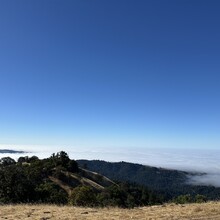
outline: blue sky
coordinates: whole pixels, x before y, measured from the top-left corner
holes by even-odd
[[[220,144],[220,61],[220,1],[189,0],[171,1],[156,0],[147,1],[113,0],[109,1],[97,0],[92,1],[88,0],[40,0],[36,1],[20,0],[1,0],[0,5],[0,144],[29,145],[48,145],[94,147],[122,147],[219,148]]]

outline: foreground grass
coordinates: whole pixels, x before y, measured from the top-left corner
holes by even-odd
[[[108,208],[85,208],[66,206],[39,205],[10,205],[0,206],[0,219],[4,219],[13,220],[20,219],[24,220],[28,219],[39,220],[56,219],[69,220],[67,219],[76,220],[87,220],[85,219],[98,220],[111,219],[120,220],[135,219],[140,220],[144,219],[148,220],[161,219],[173,220],[190,219],[196,220],[207,219],[213,220],[220,219],[220,202],[208,202],[210,203],[196,204],[176,205],[172,204],[168,204],[160,206],[155,206],[145,207],[130,209]]]

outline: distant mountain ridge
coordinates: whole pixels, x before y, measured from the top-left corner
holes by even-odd
[[[0,149],[0,153],[4,154],[8,153],[6,154],[20,154],[27,153],[29,152],[16,150],[6,149]]]
[[[171,199],[180,195],[189,194],[194,196],[198,194],[204,195],[207,198],[212,200],[215,199],[220,199],[220,188],[212,186],[196,185],[189,184],[190,177],[197,175],[204,175],[204,173],[193,173],[182,171],[165,169],[163,168],[158,168],[144,165],[125,162],[109,162],[98,160],[77,160],[77,162],[80,166],[90,170],[96,172],[109,178],[114,181],[125,181],[136,184],[144,186],[161,193],[164,194],[167,200]]]

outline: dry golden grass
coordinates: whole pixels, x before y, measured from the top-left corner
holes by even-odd
[[[133,219],[140,220],[144,219],[149,220],[161,219],[174,220],[188,219],[195,220],[203,220],[207,219],[214,220],[220,219],[220,202],[208,202],[210,203],[198,204],[192,204],[182,205],[168,204],[160,206],[143,207],[139,208],[130,209],[108,208],[84,208],[65,206],[39,205],[10,205],[0,206],[0,219],[14,220],[18,219],[27,220],[45,220],[49,219],[72,220],[107,220],[111,219],[118,220],[122,220]]]

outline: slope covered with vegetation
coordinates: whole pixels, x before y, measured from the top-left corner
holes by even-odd
[[[116,183],[110,179],[102,175],[84,168],[79,167],[77,162],[75,160],[71,160],[66,153],[61,151],[60,153],[54,154],[49,158],[40,160],[36,156],[30,157],[20,157],[17,162],[9,157],[5,157],[0,160],[0,203],[4,204],[11,203],[41,203],[64,204],[69,204],[83,206],[108,206],[131,207],[162,203],[163,201],[163,197],[149,190],[145,187],[141,187],[133,184],[129,184],[118,182]]]
[[[77,162],[80,166],[85,167],[92,171],[97,172],[113,180],[118,181],[126,181],[130,183],[133,183],[147,187],[157,192],[164,195],[164,200],[169,201],[183,195],[186,201],[191,201],[196,200],[197,195],[201,195],[208,200],[220,200],[220,189],[212,186],[196,185],[192,185],[188,184],[189,177],[195,175],[199,174],[174,170],[170,170],[166,169],[147,166],[143,165],[124,162],[115,162],[115,163],[97,160],[77,160]]]

